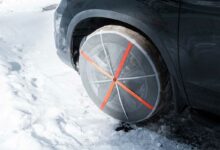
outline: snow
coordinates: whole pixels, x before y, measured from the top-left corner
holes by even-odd
[[[34,11],[38,11],[42,9],[42,7],[46,6],[50,4],[56,3],[60,3],[59,2],[58,0],[0,0],[0,12],[22,12],[26,11],[27,12]]]
[[[54,11],[48,11],[42,12],[42,7],[59,2],[55,0],[1,0],[0,9],[0,105],[0,150],[55,150],[53,149],[61,150],[119,150],[123,149],[134,150],[160,150],[164,149],[175,150],[184,150],[191,149],[193,146],[165,136],[170,129],[165,125],[164,120],[160,120],[159,124],[152,123],[146,127],[142,127],[134,126],[135,129],[127,133],[122,131],[116,132],[115,130],[119,122],[104,114],[93,104],[83,88],[79,75],[72,69],[62,63],[56,54],[55,45],[53,35],[53,15]]]

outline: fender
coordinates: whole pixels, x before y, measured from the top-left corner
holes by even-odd
[[[163,57],[165,59],[164,60],[169,68],[170,73],[176,76],[177,72],[178,72],[174,62],[171,58],[170,54],[166,48],[166,46],[160,41],[163,41],[162,37],[166,37],[167,39],[167,36],[159,36],[157,35],[162,35],[162,31],[158,31],[153,27],[151,25],[147,25],[140,20],[138,20],[132,17],[126,15],[111,11],[95,9],[91,9],[93,10],[88,10],[78,13],[71,21],[68,28],[66,39],[67,39],[66,42],[68,53],[70,53],[70,49],[72,37],[72,33],[73,33],[77,24],[86,19],[91,18],[99,17],[104,18],[117,20],[131,25],[135,27],[147,35],[158,49]]]
[[[71,55],[71,48],[72,34],[74,31],[77,24],[86,19],[91,18],[98,17],[103,18],[112,19],[126,23],[138,29],[150,38],[153,43],[157,48],[160,52],[167,66],[171,76],[172,80],[171,79],[173,87],[175,85],[173,93],[174,94],[174,98],[177,104],[178,111],[183,109],[187,103],[187,100],[185,92],[184,87],[181,81],[181,75],[179,71],[178,58],[177,38],[175,35],[169,34],[168,33],[166,29],[167,28],[163,26],[163,20],[157,15],[153,15],[156,17],[156,21],[151,19],[137,19],[137,16],[142,16],[134,12],[134,16],[128,15],[113,11],[109,10],[95,9],[90,9],[81,12],[75,15],[71,21],[68,27],[68,29],[66,37],[66,53],[65,53],[70,60],[72,61],[68,61],[73,63],[73,61]],[[178,97],[182,97],[182,100],[176,100],[175,95],[178,95]]]

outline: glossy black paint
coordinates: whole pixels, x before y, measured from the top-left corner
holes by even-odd
[[[79,48],[79,36],[85,36],[99,27],[103,25],[114,24],[124,25],[142,34],[152,41],[152,42],[159,50],[167,66],[170,73],[173,89],[173,97],[176,103],[177,110],[182,110],[186,105],[200,109],[210,111],[216,109],[212,112],[219,114],[220,105],[217,99],[220,98],[219,92],[220,86],[219,87],[220,82],[218,79],[219,73],[218,64],[220,64],[218,57],[219,55],[218,46],[218,32],[220,32],[219,20],[212,25],[208,17],[219,19],[219,11],[218,7],[203,2],[202,5],[198,5],[199,0],[183,2],[181,4],[181,0],[120,0],[116,1],[104,0],[98,0],[94,1],[88,0],[62,0],[55,14],[55,29],[56,45],[58,50],[58,54],[63,61],[75,68],[78,57],[78,53],[79,49],[75,46],[77,43]],[[212,48],[208,56],[204,55],[207,51],[207,47],[210,47],[210,42]],[[94,22],[88,22],[88,19],[99,18]],[[205,53],[200,53],[199,47],[203,47]],[[212,27],[212,29],[203,30],[202,27]],[[202,22],[201,29],[195,29]],[[189,37],[196,37],[194,41],[190,40]],[[86,26],[82,26],[82,22],[86,22]],[[213,38],[217,45],[213,45]],[[204,73],[206,70],[206,74],[201,75],[198,73]],[[215,103],[215,106],[208,103]],[[207,105],[211,106],[205,108],[203,108]],[[200,10],[202,7],[207,9]],[[202,57],[198,59],[197,55]],[[198,23],[194,20],[201,21]],[[207,98],[212,100],[208,101],[207,102]],[[184,31],[187,29],[192,31]],[[206,17],[202,18],[204,14]],[[92,25],[94,28],[90,29]],[[192,6],[194,10],[191,9]],[[182,13],[180,17],[180,12]]]
[[[186,90],[189,97],[191,106],[197,109],[201,109],[210,112],[220,115],[220,2],[216,0],[183,0],[181,11],[180,22],[180,42],[179,46],[180,50],[180,54],[181,70]]]

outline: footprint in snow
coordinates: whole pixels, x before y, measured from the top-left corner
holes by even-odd
[[[32,78],[31,83],[33,87],[38,88],[38,86],[36,82],[37,82],[37,78]]]
[[[22,67],[21,66],[18,62],[9,62],[10,67],[9,70],[11,72],[16,71],[14,72],[19,72],[20,71]]]
[[[23,52],[23,46],[21,45],[16,45],[12,50],[15,52]]]
[[[5,39],[4,41],[3,37],[0,36],[0,42],[5,43]]]
[[[31,95],[33,100],[36,101],[37,100],[37,96],[36,96],[33,94]]]

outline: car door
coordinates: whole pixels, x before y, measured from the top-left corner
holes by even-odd
[[[182,0],[181,7],[180,19],[179,34],[179,53],[180,65],[183,81],[191,104],[194,108],[198,109],[202,109],[214,113],[220,114],[220,0]]]

